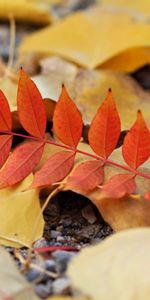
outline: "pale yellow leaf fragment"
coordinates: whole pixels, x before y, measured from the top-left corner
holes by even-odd
[[[56,54],[66,58],[82,66],[90,68],[94,68],[99,66],[116,56],[133,49],[145,55],[139,61],[139,54],[136,61],[136,58],[133,64],[132,60],[130,67],[130,55],[128,64],[127,70],[135,68],[143,64],[150,62],[150,54],[147,49],[150,47],[150,24],[144,19],[141,20],[131,13],[109,9],[105,7],[96,6],[95,8],[87,10],[84,12],[79,12],[68,17],[51,27],[48,27],[25,38],[20,48],[20,53],[39,53],[43,55],[49,55]],[[120,69],[120,66],[116,67],[114,69]],[[133,58],[133,53],[131,59]]]
[[[39,200],[39,193],[38,189],[23,191],[31,185],[33,179],[33,175],[29,175],[25,180],[13,187],[8,188],[0,190],[0,244],[10,246],[18,247],[23,246],[19,243],[25,244],[30,246],[31,241],[32,237],[32,230],[39,214],[41,210]],[[44,222],[42,214],[38,223],[37,229],[35,233],[34,240],[35,241],[41,237],[43,232]],[[9,238],[18,241],[18,243],[9,241]],[[7,237],[2,239],[2,236]]]
[[[23,21],[28,21],[34,23],[42,24],[46,24],[50,23],[51,17],[50,19],[49,6],[45,4],[47,3],[42,3],[42,1],[36,1],[20,0],[16,0],[10,1],[12,0],[1,0],[0,3],[0,19],[8,19],[9,15],[13,15],[15,19]]]
[[[108,238],[106,240],[95,246],[87,248],[82,250],[79,255],[74,258],[69,265],[68,275],[71,279],[73,287],[83,293],[84,295],[89,296],[94,300],[149,300],[150,298],[150,229],[145,227],[146,228],[128,230],[115,234]]]
[[[36,300],[40,299],[34,294],[33,288],[25,279],[20,273],[15,264],[15,263],[9,254],[2,248],[0,248],[0,299],[3,300],[7,299],[10,300],[25,300],[29,299]]]

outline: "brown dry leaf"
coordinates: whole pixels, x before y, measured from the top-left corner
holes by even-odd
[[[8,253],[2,248],[0,248],[0,299],[2,300],[6,299],[13,300],[26,300],[28,299],[37,300],[39,299],[34,293],[32,285],[30,285],[20,273],[16,266],[16,265],[14,261]]]
[[[134,299],[143,300],[149,300],[150,274],[150,250],[149,252],[150,244],[150,229],[148,228],[127,230],[113,235],[97,245],[82,250],[79,255],[74,258],[69,265],[68,275],[71,279],[74,288],[85,295],[89,296],[94,300],[136,300]]]
[[[76,96],[75,100],[83,116],[85,123],[90,123],[100,105],[105,98],[109,87],[111,88],[115,99],[118,110],[121,120],[122,125],[122,129],[129,129],[135,121],[136,115],[136,110],[141,109],[145,119],[150,126],[149,101],[150,96],[149,92],[145,92],[130,76],[120,73],[108,71],[100,71],[92,70],[94,71],[86,70],[81,70],[78,74],[75,82],[76,90]]]
[[[45,3],[40,1],[36,1],[30,0],[32,1],[24,0],[12,0],[14,1],[8,0],[1,0],[0,3],[0,19],[4,20],[8,19],[9,15],[14,15],[15,19],[23,21],[28,21],[34,23],[42,24],[46,24],[50,23],[51,19],[49,10],[49,6]]]
[[[0,244],[18,248],[24,245],[30,245],[32,237],[32,229],[41,210],[39,200],[39,193],[38,189],[23,191],[31,185],[33,179],[33,175],[29,175],[25,180],[13,187],[0,190],[0,209],[1,213],[0,220]],[[43,233],[44,223],[43,216],[41,215],[34,238],[34,242],[41,237]]]
[[[96,6],[96,7],[83,12],[79,12],[68,17],[51,27],[48,27],[25,38],[20,48],[20,54],[31,53],[39,53],[42,55],[48,55],[57,54],[82,66],[89,68],[94,68],[99,66],[116,56],[127,51],[135,49],[135,55],[137,51],[141,51],[143,57],[139,61],[139,54],[136,61],[136,54],[134,64],[131,59],[131,65],[133,65],[134,69],[137,68],[143,64],[150,62],[150,53],[144,49],[149,49],[150,45],[150,25],[145,18],[139,20],[135,15],[123,11],[113,10],[106,7]],[[131,70],[130,64],[128,61],[127,68]],[[124,70],[126,70],[126,65],[124,64]],[[120,70],[119,63],[117,68]],[[140,48],[145,50],[144,51],[138,49]]]

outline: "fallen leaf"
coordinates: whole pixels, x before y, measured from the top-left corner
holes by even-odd
[[[39,200],[39,193],[38,189],[23,191],[30,186],[33,180],[33,175],[30,175],[20,183],[12,187],[0,190],[0,209],[1,213],[0,222],[0,244],[7,246],[16,247],[18,248],[24,245],[30,245],[32,237],[32,229],[34,226],[38,216],[41,210]],[[42,214],[38,223],[37,230],[34,237],[34,242],[41,237],[43,233],[44,223]]]
[[[18,85],[17,104],[19,118],[21,123],[25,130],[29,132],[30,135],[35,136],[40,138],[44,138],[45,134],[46,126],[46,112],[43,100],[41,95],[38,89],[35,84],[21,68],[20,72],[20,76]]]
[[[40,142],[34,142],[27,142],[18,146],[9,157],[6,163],[3,167],[0,172],[0,189],[5,188],[13,185],[21,181],[33,171],[35,167],[41,159],[44,147],[44,143]]]
[[[146,19],[140,20],[132,13],[110,9],[106,7],[98,6],[94,6],[96,7],[83,12],[79,12],[68,17],[51,27],[48,27],[25,38],[20,48],[20,53],[24,54],[29,52],[38,53],[42,55],[49,55],[56,54],[66,58],[71,61],[88,68],[95,68],[107,62],[107,61],[120,54],[133,49],[137,50],[142,48],[147,49],[150,45],[150,26]],[[146,52],[146,59],[144,55],[143,63],[150,63],[150,56],[149,52]],[[134,68],[138,69],[138,59],[134,64]],[[123,31],[124,35],[121,35]],[[124,38],[125,35],[128,38]],[[140,61],[140,67],[141,65],[141,59]]]
[[[14,16],[16,20],[26,21],[39,24],[39,23],[43,24],[47,24],[50,23],[51,20],[49,10],[49,6],[44,3],[40,3],[39,1],[16,0],[13,1],[9,0],[1,0],[0,3],[0,19],[4,20],[8,19],[8,18],[10,14]]]
[[[138,298],[140,300],[149,300],[149,294],[150,278],[149,280],[150,267],[149,262],[150,232],[150,228],[137,229],[127,230],[120,233],[114,234],[106,239],[98,245],[84,249],[73,259],[69,265],[67,273],[72,282],[73,287],[79,292],[86,296],[88,296],[94,300],[98,300],[109,299],[114,300],[119,299],[133,300]]]
[[[109,90],[106,98],[101,105],[92,121],[89,131],[88,136],[89,144],[96,154],[104,158],[108,158],[108,156],[112,153],[116,146],[120,135],[121,128],[121,124],[120,120],[116,106],[111,90]]]
[[[62,91],[58,101],[56,105],[53,117],[53,125],[54,131],[57,136],[61,142],[74,148],[76,148],[81,138],[82,134],[82,128],[83,126],[82,117],[79,111],[74,103],[69,96],[64,86],[62,86]]]
[[[37,300],[39,299],[34,293],[32,285],[28,283],[25,279],[20,273],[12,257],[2,248],[0,248],[0,271],[1,269],[0,276],[0,299],[3,300],[7,299],[10,300],[25,300],[29,298],[33,300]]]

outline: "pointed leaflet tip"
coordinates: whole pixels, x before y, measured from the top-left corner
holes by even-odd
[[[82,130],[83,124],[81,115],[78,109],[75,104],[71,99],[68,94],[64,85],[63,84],[61,94],[55,108],[53,118],[53,125],[54,131],[61,142],[74,148],[77,146],[81,138],[82,134]]]
[[[120,135],[121,127],[120,119],[116,108],[115,102],[113,98],[112,93],[113,92],[109,91],[106,98],[103,102],[101,106],[98,110],[91,124],[88,135],[89,143],[91,147],[97,155],[102,156],[100,157],[106,158],[110,155],[115,148],[117,144]]]
[[[20,77],[18,85],[18,90],[17,101],[19,118],[21,123],[25,130],[29,132],[29,134],[30,134],[37,137],[44,138],[46,126],[46,112],[42,97],[38,89],[35,84],[28,76],[22,68],[20,70]]]
[[[133,125],[129,132],[127,134],[124,140],[124,142],[122,148],[122,153],[125,161],[131,168],[136,169],[148,159],[150,155],[150,133],[145,122],[142,114],[140,110],[137,113],[137,117],[136,121]]]

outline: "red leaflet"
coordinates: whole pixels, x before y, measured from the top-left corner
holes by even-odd
[[[1,170],[0,175],[0,188],[3,188],[11,186],[17,183],[22,180],[33,171],[34,168],[38,163],[42,155],[44,147],[44,144],[40,142],[26,142],[26,143],[17,147],[9,158],[7,162],[5,167]]]
[[[67,188],[73,188],[79,191],[89,192],[95,188],[100,184],[103,182],[104,172],[103,167],[104,163],[100,161],[96,160],[91,160],[80,164],[75,170],[72,176],[69,177],[67,183]]]
[[[12,118],[8,102],[5,96],[1,90],[0,91],[0,131],[11,131],[12,127]],[[12,142],[12,136],[10,135],[1,135],[0,138],[0,168],[2,167],[8,157],[11,148]]]
[[[12,118],[8,102],[5,96],[1,90],[0,91],[0,130],[6,131],[10,131],[12,127]]]
[[[55,108],[53,119],[53,127],[55,132],[57,136],[60,140],[62,142],[65,144],[75,148],[79,142],[82,134],[82,128],[83,124],[81,115],[76,106],[67,93],[67,92],[64,86],[62,86],[62,91],[58,101]]]
[[[146,192],[144,196],[144,199],[148,200],[149,202],[150,200],[150,190]]]
[[[10,135],[0,135],[0,168],[2,167],[8,157],[11,147],[12,141],[12,136]]]
[[[150,155],[150,133],[143,118],[142,114],[139,110],[137,114],[137,119],[131,129],[126,136],[123,144],[122,151],[123,157],[126,162],[131,168],[136,169],[148,159]]]
[[[17,101],[19,118],[22,125],[25,129],[27,131],[32,135],[37,137],[44,138],[46,126],[46,113],[44,104],[40,93],[34,82],[27,76],[25,72],[21,69],[20,73],[20,77],[18,85],[18,90]]]
[[[89,131],[88,137],[91,148],[93,149],[95,153],[104,158],[107,158],[115,148],[116,144],[117,144],[120,133],[121,126],[120,124],[120,120],[112,94],[111,90],[109,90],[106,98],[99,109],[98,109],[97,113],[92,122]]]
[[[118,174],[114,176],[103,186],[102,191],[106,193],[109,197],[116,198],[120,198],[124,196],[126,194],[130,194],[134,192],[136,188],[135,177],[135,175],[133,174]]]
[[[51,156],[44,165],[38,172],[36,172],[33,182],[31,186],[33,188],[37,187],[41,187],[45,186],[50,185],[59,181],[63,179],[70,171],[73,165],[74,161],[75,153],[73,152],[65,151],[61,151]]]

